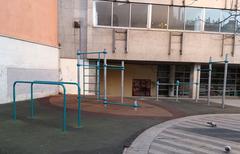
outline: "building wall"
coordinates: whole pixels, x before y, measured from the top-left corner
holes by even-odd
[[[0,65],[0,104],[10,102],[12,101],[13,82],[17,80],[44,80],[59,81],[59,52],[58,47],[57,24],[57,0],[43,0],[39,1],[23,0],[12,0],[8,1],[0,0],[0,24],[1,22],[0,31],[0,58],[1,56]],[[55,86],[35,85],[34,88],[34,97],[36,98],[50,95],[58,93],[58,88]],[[30,98],[29,89],[30,87],[26,85],[17,85],[17,100],[24,100]]]
[[[108,49],[108,58],[116,60],[137,60],[144,61],[189,62],[205,63],[209,61],[210,56],[217,60],[223,60],[225,54],[228,54],[229,56],[230,63],[238,64],[240,61],[239,49],[240,41],[240,37],[238,36],[235,37],[235,46],[233,50],[234,42],[231,34],[227,35],[222,33],[208,32],[194,32],[177,30],[166,30],[162,29],[156,30],[145,28],[144,29],[138,28],[120,28],[95,26],[93,23],[93,0],[88,1],[88,10],[87,47],[87,51]],[[197,1],[190,5],[191,6],[205,7],[214,8],[228,8],[226,9],[234,8],[235,2],[234,0],[233,3],[229,0],[223,1],[216,1],[205,0],[201,1]],[[114,40],[113,35],[114,31],[127,30],[127,37],[126,41],[127,47],[127,53],[125,53],[125,44],[121,44],[116,45],[116,51],[117,52],[113,53]],[[148,1],[144,0],[132,0],[129,2],[136,2],[147,3],[183,5],[181,0],[166,0],[165,1],[153,0]],[[192,1],[185,0],[186,5]],[[234,55],[231,55],[232,51],[234,51]],[[94,58],[96,57],[89,56],[89,58]],[[228,6],[231,3],[233,7]],[[226,7],[224,6],[226,1]],[[171,34],[171,40],[169,39]],[[181,36],[181,32],[182,34],[182,39]]]
[[[80,6],[81,0],[58,0],[58,32],[59,36],[60,52],[60,57],[63,58],[69,58],[71,59],[76,58],[76,54],[78,49],[80,49],[80,28],[74,28],[74,21],[79,22],[80,20]]]
[[[151,96],[156,96],[156,86],[155,86],[157,78],[157,65],[153,65],[145,64],[147,65],[137,64],[125,64],[125,72],[124,77],[125,75],[124,88],[124,96],[127,97],[131,97],[132,95],[132,88],[133,82],[132,84],[133,79],[150,79],[151,81]],[[107,74],[107,95],[110,96],[120,96],[121,94],[121,71],[115,70],[108,70]],[[101,75],[100,79],[101,79],[100,85],[101,87],[101,93],[103,96],[103,73],[101,70]]]
[[[0,0],[0,11],[1,9],[0,18],[0,24],[1,22],[0,31],[0,35],[6,36],[37,43],[57,47],[57,38],[57,0],[43,0],[39,1],[23,0],[11,0],[7,1],[3,0]]]
[[[0,36],[0,55],[1,59],[0,64],[0,103],[6,103],[12,101],[12,90],[13,82],[17,80],[48,80],[57,81],[59,77],[59,62],[58,60],[59,56],[58,49],[53,47],[46,46],[28,42]],[[34,97],[36,98],[58,93],[58,88],[54,87],[44,86],[34,86]],[[30,98],[29,90],[29,86],[19,85],[17,88],[17,100],[22,100]]]

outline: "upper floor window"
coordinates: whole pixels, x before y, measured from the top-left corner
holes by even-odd
[[[229,10],[215,9],[209,9],[190,7],[170,6],[164,5],[136,3],[130,3],[110,1],[94,0],[94,6],[93,17],[94,17],[93,21],[94,25],[105,26],[125,27],[144,28],[167,29],[179,30],[200,31],[224,32],[231,33],[240,32],[240,19],[239,12]]]
[[[224,11],[222,11],[221,26],[221,32],[227,32],[234,33],[236,24],[235,19],[235,15],[236,15],[235,11],[222,10]]]
[[[219,32],[220,31],[221,17],[221,10],[215,9],[206,9],[205,12],[205,25],[204,30],[207,31]]]
[[[169,7],[169,29],[176,29],[183,30],[184,28],[184,8],[182,7]]]
[[[146,28],[147,26],[148,9],[148,5],[144,4],[138,4],[133,3],[132,5],[131,3],[131,27],[137,27]]]
[[[202,30],[202,25],[203,13],[203,9],[197,8],[185,8],[185,30],[200,31]]]
[[[117,3],[113,3],[113,25],[115,26],[124,27],[128,27],[129,25],[130,8],[130,4],[128,3],[123,3],[115,2]]]
[[[154,28],[167,29],[168,25],[168,6],[158,5],[152,5],[152,14],[151,27]]]
[[[107,26],[111,26],[111,20],[112,8],[112,4],[111,2],[97,1],[95,3],[96,7],[95,5],[96,9],[96,24],[99,25]]]

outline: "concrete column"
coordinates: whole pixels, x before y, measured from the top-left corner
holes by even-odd
[[[192,85],[191,92],[192,96],[191,94],[192,99],[196,99],[195,98],[197,94],[197,98],[199,98],[200,86],[200,76],[201,72],[200,71],[196,71],[201,68],[201,65],[199,64],[194,64],[191,74],[191,81],[192,79],[191,83],[193,83]],[[197,85],[196,83],[198,83],[198,87]],[[199,87],[198,88],[198,89],[195,88]]]
[[[174,84],[175,84],[175,72],[176,68],[175,65],[170,65],[169,78],[169,83]],[[173,85],[174,86],[169,86],[169,90],[168,95],[170,96],[174,96],[174,92],[175,86]]]

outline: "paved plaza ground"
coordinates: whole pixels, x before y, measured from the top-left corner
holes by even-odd
[[[149,128],[169,120],[189,116],[203,114],[217,114],[240,113],[240,108],[236,107],[228,106],[223,110],[219,104],[215,103],[208,107],[206,101],[201,101],[198,103],[194,103],[190,100],[180,100],[177,104],[175,100],[167,99],[161,99],[160,101],[148,100],[141,101],[142,107],[137,110],[128,107],[122,106],[102,108],[98,110],[94,109],[100,104],[87,104],[91,102],[82,102],[82,128],[76,128],[76,110],[69,108],[67,114],[67,127],[68,131],[64,133],[62,131],[62,107],[54,105],[50,100],[54,97],[48,97],[35,100],[37,107],[35,119],[29,119],[29,101],[17,102],[17,121],[15,122],[11,119],[12,104],[6,104],[0,105],[0,154],[77,154],[81,153],[86,154],[121,154],[125,148],[130,146],[133,141],[143,132]],[[191,132],[192,135],[198,131],[187,127],[184,131]],[[152,109],[156,115],[152,115],[144,116],[144,114],[150,112]],[[174,127],[169,129],[170,133],[176,128]],[[156,109],[159,109],[162,114],[158,113]],[[223,137],[222,136],[221,140],[229,140]],[[68,96],[67,100],[71,100],[71,96]],[[201,122],[204,126],[205,121]],[[198,135],[207,135],[203,133]],[[181,135],[180,132],[175,132]],[[189,127],[193,125],[188,124]],[[172,134],[165,134],[169,136]]]
[[[226,153],[224,147],[229,145],[232,149],[230,153],[233,154],[240,154],[240,114],[216,114],[214,115],[207,115],[193,116],[172,120],[163,123],[150,128],[143,133],[133,142],[131,146],[125,149],[125,154],[186,154],[220,154]],[[214,122],[217,126],[212,128],[207,122]]]

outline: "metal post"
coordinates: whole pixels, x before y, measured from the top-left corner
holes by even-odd
[[[16,83],[14,83],[13,86],[13,110],[12,114],[13,120],[16,120],[16,88],[15,90]]]
[[[82,72],[83,76],[83,89],[82,87],[83,91],[83,95],[85,96],[85,89],[86,91],[85,87],[86,83],[85,85],[85,61],[84,57],[85,59],[84,55],[82,60],[83,68],[82,66],[83,72],[82,70],[83,74]]]
[[[77,85],[78,91],[78,113],[77,117],[78,121],[78,127],[79,129],[81,125],[81,121],[80,123],[81,119],[81,105],[80,107],[81,103],[80,105],[81,99],[81,93],[79,84]]]
[[[64,103],[63,110],[63,131],[66,131],[67,126],[66,125],[66,118],[67,110],[66,97],[66,89],[64,85],[61,85],[63,89],[64,98],[64,102],[62,103]]]
[[[212,57],[210,57],[209,62],[209,72],[208,85],[208,97],[207,100],[209,106],[210,104],[211,90],[211,82],[212,68]]]
[[[224,77],[223,91],[222,98],[222,107],[224,110],[225,105],[224,107],[225,103],[225,99],[226,89],[227,80],[228,66],[228,54],[226,54],[225,57],[225,62]]]
[[[198,90],[200,85],[199,80],[199,75],[201,70],[199,69],[201,68],[197,68],[197,75],[196,86],[195,97],[195,101],[197,104],[198,100],[198,92],[199,94]]]
[[[77,76],[78,84],[80,87],[80,55],[77,55]]]
[[[179,100],[179,87],[180,83],[178,79],[176,82],[176,102],[180,101]]]
[[[35,112],[35,103],[33,97],[33,83],[31,83],[31,89],[30,87],[31,91],[30,89],[31,95],[31,118],[34,118]]]
[[[100,100],[100,53],[98,53],[98,57],[97,66],[97,100]]]
[[[106,49],[104,49],[104,104],[106,105],[108,103],[107,100],[107,64],[106,53]]]
[[[156,84],[156,92],[157,102],[159,99],[159,81],[157,81]]]
[[[124,77],[125,65],[123,60],[121,64],[122,65],[121,76],[121,102],[123,105],[124,101]]]

